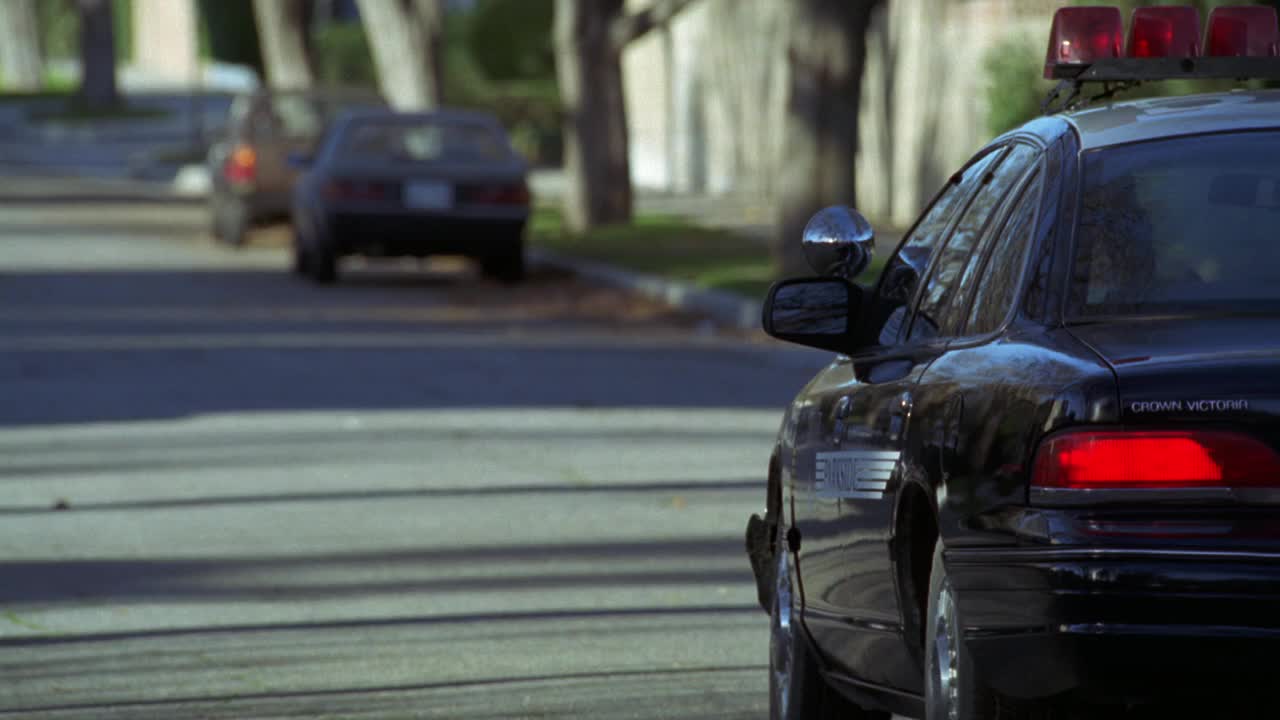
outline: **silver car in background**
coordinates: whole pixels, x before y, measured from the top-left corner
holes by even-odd
[[[380,257],[458,255],[477,259],[484,274],[505,282],[518,282],[524,275],[524,233],[530,210],[526,162],[515,152],[500,122],[490,114],[445,110],[427,113],[355,112],[339,116],[326,131],[313,156],[293,158],[295,164],[307,167],[293,194],[294,270],[320,284],[335,282],[341,258],[348,256]]]

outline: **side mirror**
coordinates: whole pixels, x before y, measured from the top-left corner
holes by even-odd
[[[313,158],[311,154],[304,152],[297,151],[291,152],[287,155],[287,162],[290,167],[297,170],[305,170],[312,164]]]
[[[805,258],[814,271],[821,275],[840,277],[851,281],[864,270],[871,260],[874,244],[874,230],[868,221],[854,209],[846,206],[831,206],[820,211],[811,218],[803,231],[802,246]]]
[[[772,286],[764,304],[763,329],[771,336],[785,341],[836,352],[850,352],[853,348],[853,339],[862,298],[862,290],[843,278],[808,278],[781,281]]]

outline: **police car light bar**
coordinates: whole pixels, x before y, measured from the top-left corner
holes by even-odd
[[[1276,56],[1280,30],[1277,25],[1277,14],[1275,8],[1259,6],[1216,7],[1210,15],[1206,55],[1227,57],[1236,56],[1257,57]]]
[[[1188,6],[1161,6],[1135,9],[1132,18],[1126,48],[1128,58],[1195,57],[1201,55],[1200,32],[1200,17],[1196,8]]]
[[[1126,43],[1122,15],[1117,7],[1064,7],[1055,12],[1045,66],[1045,78],[1086,82],[1136,82],[1173,79],[1257,79],[1280,80],[1280,26],[1275,8],[1259,6],[1220,7],[1211,12],[1202,55],[1199,14],[1195,8],[1182,6],[1144,7],[1134,11]]]
[[[1054,80],[1067,76],[1059,73],[1077,69],[1081,71],[1099,60],[1120,58],[1123,39],[1123,21],[1120,9],[1113,7],[1070,7],[1057,10],[1053,19],[1045,68],[1045,76]]]

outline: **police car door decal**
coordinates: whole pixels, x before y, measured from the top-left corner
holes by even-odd
[[[815,492],[818,497],[830,498],[883,499],[887,484],[901,455],[900,451],[843,451],[817,453],[815,459]]]

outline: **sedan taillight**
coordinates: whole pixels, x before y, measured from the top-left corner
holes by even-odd
[[[463,203],[478,205],[494,205],[525,206],[529,205],[531,198],[528,188],[524,183],[510,184],[473,185],[462,188],[460,196]]]
[[[1037,452],[1031,484],[1034,489],[1061,490],[1231,488],[1280,487],[1280,457],[1267,445],[1248,435],[1221,431],[1165,430],[1073,430],[1050,437],[1042,443]]]
[[[223,167],[223,174],[227,181],[233,184],[244,184],[251,183],[256,179],[257,159],[256,152],[252,146],[242,144],[237,146],[227,157]]]

